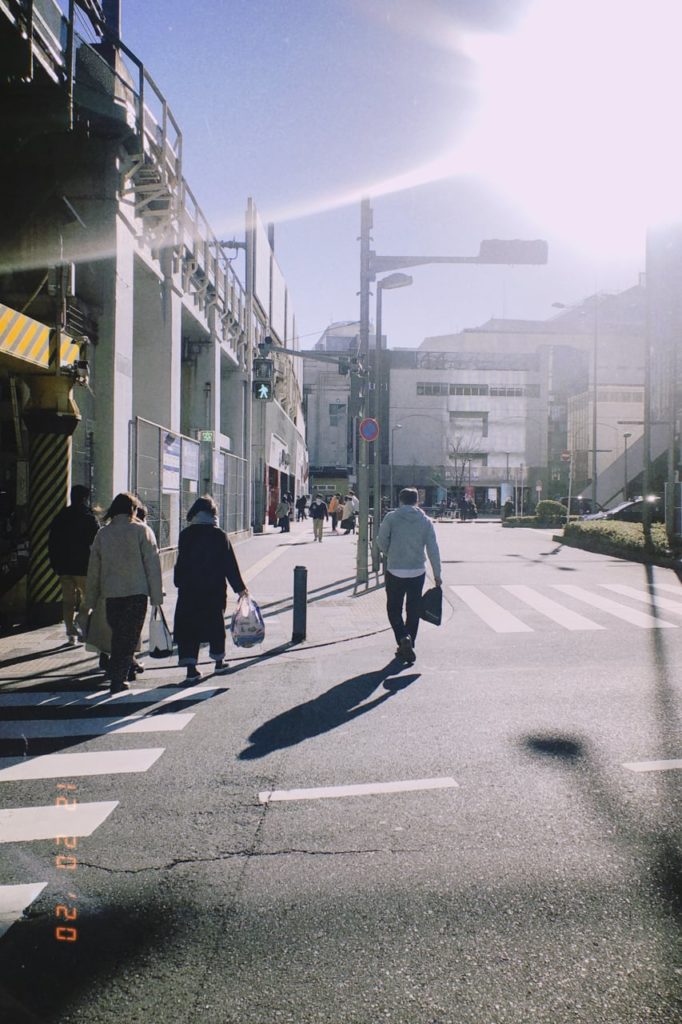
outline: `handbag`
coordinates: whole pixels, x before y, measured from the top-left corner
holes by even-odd
[[[433,587],[423,593],[421,600],[420,618],[428,622],[437,626],[441,624],[442,616],[442,587]]]
[[[230,628],[233,642],[236,646],[248,648],[262,643],[265,637],[265,628],[263,618],[259,608],[255,601],[248,595],[244,594],[238,600],[236,609],[232,617]]]
[[[153,658],[166,658],[171,656],[173,652],[173,639],[165,618],[162,608],[159,606],[155,606],[152,611],[149,627],[149,655]]]

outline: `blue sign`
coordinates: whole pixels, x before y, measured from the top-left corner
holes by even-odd
[[[360,438],[368,442],[373,442],[379,437],[379,423],[374,418],[365,418],[360,422],[359,429]]]

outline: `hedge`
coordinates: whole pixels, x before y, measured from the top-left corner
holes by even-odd
[[[651,551],[645,550],[644,531],[642,524],[620,522],[611,520],[598,520],[572,522],[566,525],[563,535],[555,538],[569,545],[598,553],[645,561],[664,561],[669,565],[675,558],[668,545],[666,530],[664,524],[653,524],[651,530],[653,547]]]

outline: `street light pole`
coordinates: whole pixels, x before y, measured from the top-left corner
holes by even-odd
[[[389,499],[390,507],[393,508],[393,475],[394,453],[394,435],[396,430],[402,429],[402,424],[396,424],[391,429],[390,459],[389,464]]]
[[[624,488],[623,493],[624,501],[628,501],[628,468],[627,464],[628,456],[628,439],[632,436],[632,432],[626,432],[623,434],[624,444]]]
[[[411,276],[401,273],[394,273],[378,281],[376,299],[376,324],[374,394],[372,409],[372,415],[380,424],[380,433],[374,445],[373,488],[374,497],[373,510],[374,536],[375,538],[381,521],[381,449],[384,412],[388,423],[388,409],[382,401],[385,387],[383,368],[382,315],[382,296],[384,289],[394,289],[410,286],[414,282]],[[373,569],[375,569],[373,555]]]
[[[598,297],[595,293],[594,328],[593,335],[593,412],[592,421],[592,499],[594,509],[598,508],[597,454],[598,448],[597,438],[598,426],[597,418],[598,413]]]

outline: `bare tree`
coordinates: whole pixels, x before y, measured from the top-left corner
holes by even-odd
[[[473,435],[459,435],[448,441],[448,458],[453,467],[453,477],[452,482],[456,488],[463,486],[467,467],[472,462],[474,457],[480,455],[480,440]]]

